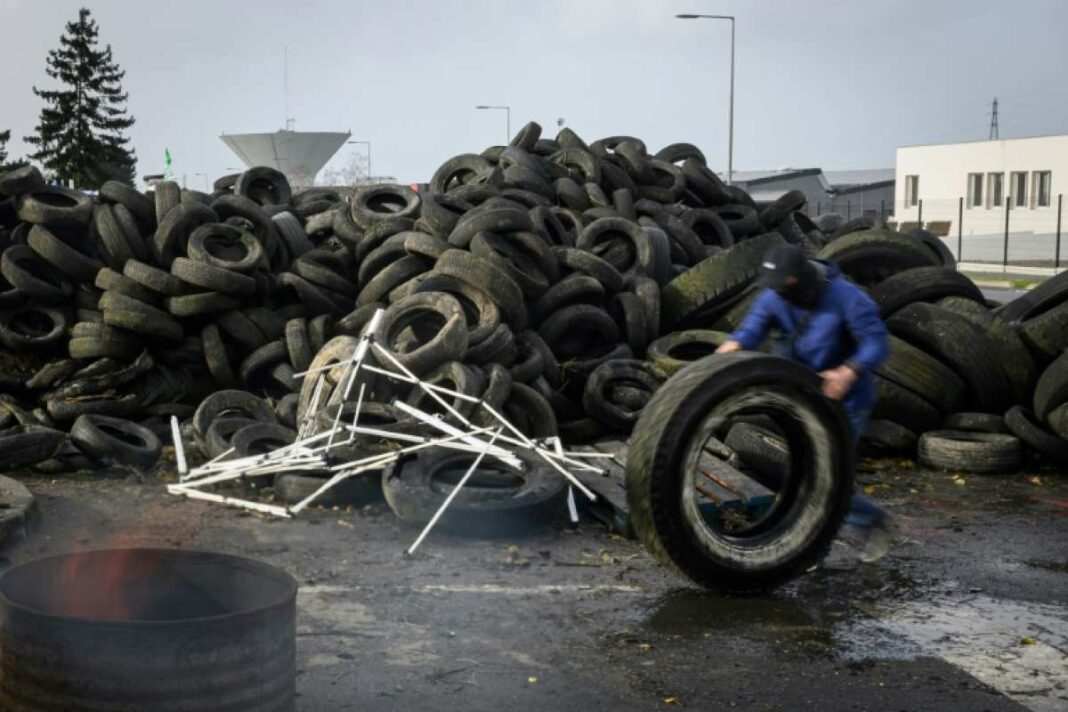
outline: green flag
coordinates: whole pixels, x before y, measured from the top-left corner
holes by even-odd
[[[165,147],[164,155],[165,169],[164,173],[165,177],[169,177],[171,173],[172,158],[168,148]]]

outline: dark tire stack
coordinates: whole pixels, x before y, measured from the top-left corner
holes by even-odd
[[[955,268],[953,258],[937,238],[921,230],[906,234],[885,230],[850,230],[838,235],[818,255],[837,264],[848,277],[866,288],[882,311],[891,335],[891,356],[874,374],[879,398],[874,413],[873,431],[865,438],[877,451],[909,453],[918,437],[918,458],[928,466],[978,472],[1016,470],[1026,462],[1026,453],[1062,463],[1068,432],[1065,422],[1068,411],[1068,379],[1064,353],[1068,345],[1068,275],[1054,276],[1017,300],[996,309],[989,308],[977,287]],[[923,433],[940,429],[929,437]]]
[[[653,154],[636,137],[612,136],[588,144],[568,129],[551,139],[529,123],[510,144],[445,160],[423,191],[387,184],[364,186],[351,195],[324,187],[295,192],[281,173],[263,166],[217,180],[211,194],[186,191],[166,180],[147,193],[110,181],[94,196],[51,186],[31,167],[0,175],[0,343],[12,360],[1,385],[11,427],[68,431],[81,416],[121,418],[165,435],[171,414],[186,420],[208,395],[237,390],[264,401],[283,427],[295,432],[309,405],[311,387],[298,373],[350,347],[331,340],[358,336],[377,308],[388,310],[383,337],[392,353],[418,375],[488,402],[532,436],[582,442],[609,433],[627,433],[666,376],[713,351],[738,324],[758,294],[760,262],[768,248],[788,241],[839,264],[849,277],[868,288],[889,317],[895,354],[876,376],[881,399],[876,418],[920,434],[957,412],[1003,413],[1014,405],[1034,410],[1006,420],[1006,427],[1042,453],[1030,425],[1054,439],[1065,435],[1068,412],[1056,361],[1067,345],[1068,277],[1058,277],[1004,308],[990,311],[935,237],[873,229],[871,221],[808,220],[802,195],[795,190],[759,208],[743,190],[723,184],[694,146],[677,143]],[[404,385],[367,377],[359,381],[376,413],[398,399],[430,407]],[[232,423],[197,435],[213,451],[237,437]],[[50,455],[82,463],[102,458],[65,440]],[[238,441],[252,451],[279,434],[254,431]],[[344,409],[345,395],[331,383],[333,404]],[[464,405],[464,417],[483,417]]]

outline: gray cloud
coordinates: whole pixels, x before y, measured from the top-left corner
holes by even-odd
[[[892,1],[710,2],[703,0],[394,0],[387,2],[340,0],[151,3],[126,1],[0,0],[0,26],[7,29],[0,55],[0,126],[13,129],[12,154],[26,150],[18,138],[33,130],[40,106],[30,87],[45,84],[44,59],[81,3],[90,6],[127,77],[129,108],[138,121],[131,132],[141,174],[161,170],[164,146],[174,154],[174,170],[196,188],[195,173],[219,174],[238,161],[217,138],[221,132],[268,131],[283,127],[282,48],[289,47],[289,105],[298,130],[352,130],[354,138],[373,141],[375,169],[407,181],[424,180],[444,158],[503,140],[503,115],[473,110],[479,103],[511,104],[514,128],[531,118],[552,131],[559,116],[584,137],[633,132],[655,147],[681,139],[698,143],[718,167],[726,161],[728,24],[674,21],[677,11],[737,14],[737,98],[735,165],[741,168],[813,165],[836,168],[892,165],[896,145],[984,137],[986,105],[996,93],[1001,101],[1003,136],[1065,131],[1068,97],[1056,89],[1068,52],[1057,31],[1068,21],[1068,4],[1043,0],[1009,3]]]

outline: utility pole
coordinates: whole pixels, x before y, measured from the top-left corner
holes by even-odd
[[[995,96],[992,103],[991,120],[988,139],[991,140],[999,140],[998,110],[998,101]]]

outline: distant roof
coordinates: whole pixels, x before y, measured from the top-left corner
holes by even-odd
[[[760,190],[751,192],[750,196],[754,201],[759,203],[768,202],[773,202],[777,200],[787,193],[788,191],[784,189],[771,189],[767,190]]]
[[[1002,139],[977,138],[963,141],[938,143],[914,144],[900,146],[897,148],[912,148],[936,146],[943,146],[956,145],[986,142],[1003,142],[1029,140],[1048,138],[1068,138],[1068,134],[1062,133],[1057,133],[1053,134],[1043,134]]]
[[[895,181],[895,168],[886,168],[884,169],[868,169],[833,171],[824,171],[824,175],[830,185],[836,189],[848,188],[860,186],[869,186],[873,184],[891,182]]]
[[[807,175],[816,175],[822,172],[820,168],[780,168],[782,169],[767,170],[733,171],[733,182],[744,183],[748,185],[774,181],[792,177],[799,177]],[[725,178],[725,173],[721,172],[720,176]]]

